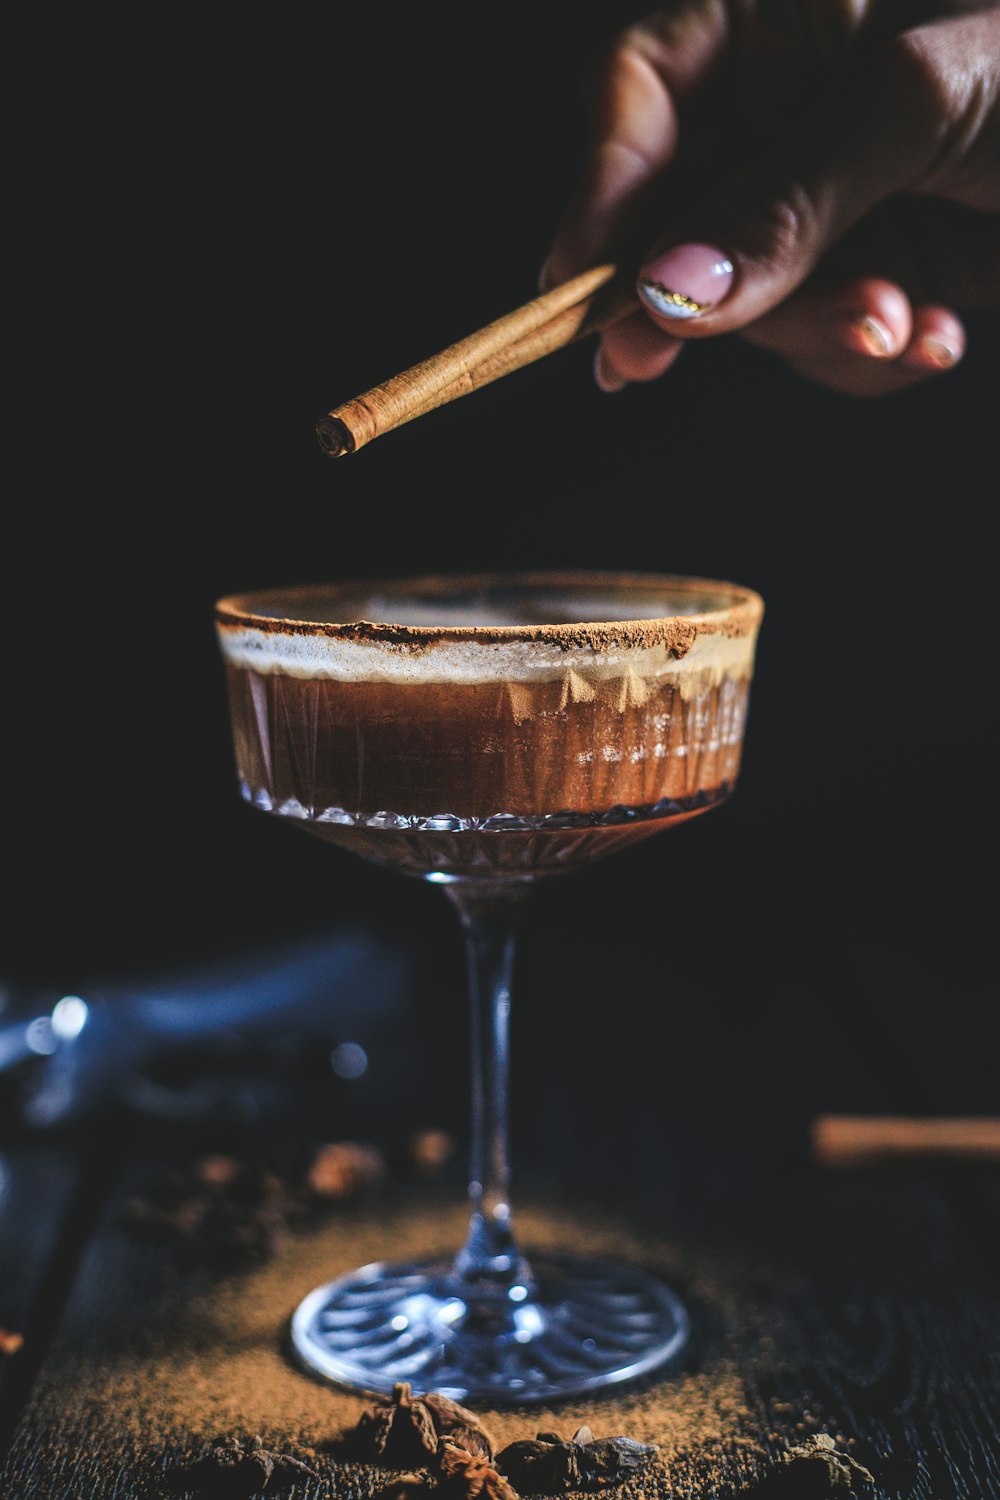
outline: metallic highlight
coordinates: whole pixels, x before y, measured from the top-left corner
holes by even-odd
[[[656,280],[642,278],[639,284],[639,290],[649,305],[660,315],[675,319],[683,319],[701,316],[715,304],[698,302],[680,292],[672,290]]]

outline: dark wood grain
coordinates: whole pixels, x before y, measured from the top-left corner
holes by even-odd
[[[5,1183],[0,1212],[0,1324],[24,1335],[23,1347],[0,1370],[0,1455],[6,1454],[21,1411],[30,1395],[70,1296],[81,1258],[87,1249],[121,1165],[129,1136],[119,1121],[101,1116],[86,1127],[47,1137],[18,1139],[4,1154]]]
[[[9,1147],[0,1158],[0,1327],[25,1339],[21,1348],[9,1358],[0,1357],[0,1453],[4,1452],[19,1405],[30,1387],[32,1371],[40,1364],[58,1309],[41,1306],[42,1296],[56,1297],[64,1281],[59,1269],[59,1254],[80,1180],[80,1163],[75,1156],[54,1145],[34,1143]]]

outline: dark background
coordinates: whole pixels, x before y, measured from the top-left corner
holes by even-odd
[[[822,1087],[761,1088],[761,1069],[799,1010],[822,1003],[868,1046],[905,1048],[909,1032],[938,1039],[950,1109],[995,1111],[994,890],[996,722],[995,563],[988,539],[996,494],[996,315],[969,317],[969,352],[959,369],[907,394],[865,403],[815,389],[734,337],[690,349],[663,381],[607,398],[591,382],[591,347],[574,347],[392,434],[339,464],[323,458],[312,435],[318,415],[528,299],[576,172],[591,63],[629,10],[514,6],[493,15],[401,8],[328,14],[319,28],[292,14],[243,15],[237,28],[168,19],[112,56],[94,35],[62,36],[49,78],[39,49],[24,239],[31,303],[46,314],[33,344],[27,482],[8,556],[4,915],[0,977],[25,990],[136,980],[344,926],[400,946],[414,967],[409,1023],[437,1038],[386,1107],[462,1124],[465,1088],[441,1088],[464,1035],[457,926],[440,892],[347,856],[239,803],[211,607],[219,594],[284,582],[495,567],[643,568],[735,579],[767,600],[741,785],[728,807],[539,893],[524,939],[514,1039],[518,1090],[538,1094],[560,1035],[594,1036],[594,1079],[627,1064],[669,1113],[715,1119],[719,1098],[748,1104],[749,1119],[874,1102]],[[891,999],[892,1024],[869,1034],[869,984]]]

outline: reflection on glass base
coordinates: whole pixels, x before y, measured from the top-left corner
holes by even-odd
[[[415,1395],[438,1390],[453,1399],[500,1407],[553,1401],[628,1381],[665,1363],[680,1351],[688,1337],[688,1319],[682,1303],[668,1287],[638,1268],[585,1257],[551,1254],[532,1259],[530,1283],[471,1291],[448,1263],[371,1264],[311,1292],[292,1318],[291,1337],[298,1358],[312,1372],[361,1394],[390,1394],[396,1382],[410,1382]]]

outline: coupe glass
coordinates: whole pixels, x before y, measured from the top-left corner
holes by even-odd
[[[214,612],[227,676],[237,768],[245,801],[357,854],[440,885],[457,909],[467,948],[471,1018],[471,1219],[466,1242],[449,1261],[369,1264],[312,1291],[292,1316],[292,1343],[304,1366],[340,1386],[368,1394],[388,1393],[397,1382],[495,1406],[552,1401],[631,1379],[671,1359],[688,1338],[686,1310],[673,1291],[641,1268],[571,1253],[525,1255],[515,1236],[508,1193],[508,1020],[516,919],[533,882],[567,872],[702,813],[730,796],[737,778],[762,600],[747,587],[686,577],[588,572],[425,578],[284,588],[222,599]]]

